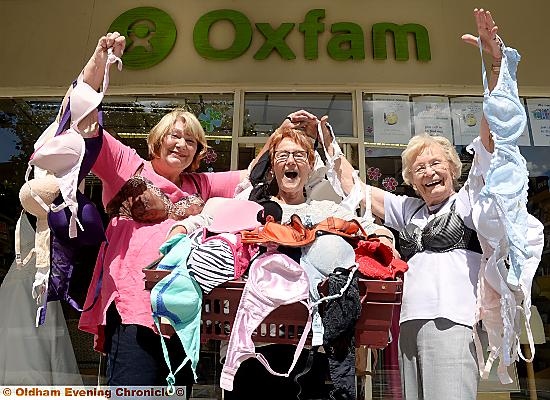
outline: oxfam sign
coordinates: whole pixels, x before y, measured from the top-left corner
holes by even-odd
[[[278,54],[283,60],[292,60],[297,58],[295,51],[285,40],[296,29],[303,35],[303,57],[307,60],[315,60],[319,58],[321,38],[326,30],[330,36],[326,42],[326,52],[331,59],[341,61],[365,59],[365,34],[362,26],[352,22],[336,22],[327,26],[323,21],[325,17],[325,9],[312,9],[305,14],[301,23],[285,22],[275,26],[267,22],[252,23],[246,15],[239,11],[228,9],[221,9],[211,11],[201,16],[194,25],[192,36],[195,50],[202,57],[209,60],[226,61],[243,56],[250,48],[253,36],[259,34],[263,39],[263,44],[252,54],[255,60],[264,60],[274,53]],[[160,9],[149,7],[140,7],[128,11],[119,16],[111,25],[110,30],[119,32],[127,37],[127,44],[123,58],[125,66],[134,69],[148,68],[162,61],[172,51],[176,38],[176,27],[169,15]],[[420,61],[431,61],[431,55],[428,31],[424,26],[415,23],[399,24],[388,22],[382,22],[371,25],[372,37],[373,60],[387,60],[387,37],[393,40],[393,53],[397,61],[407,61],[409,57],[409,40],[413,38],[416,48],[416,58]],[[232,25],[233,33],[231,42],[226,48],[219,48],[212,44],[212,28],[221,22]]]
[[[148,68],[162,61],[171,51],[175,43],[177,30],[172,18],[165,12],[157,8],[151,7],[140,7],[129,10],[117,17],[110,27],[109,32],[118,31],[127,38],[126,48],[122,59],[125,66],[131,69],[143,69]]]
[[[296,59],[296,54],[286,41],[287,37],[295,28],[304,35],[304,58],[308,60],[316,60],[319,55],[319,38],[326,28],[324,23],[325,9],[315,9],[308,11],[301,23],[284,22],[276,26],[264,22],[252,24],[246,15],[236,10],[222,9],[209,12],[200,17],[194,27],[193,40],[196,51],[204,58],[212,60],[230,60],[242,56],[250,47],[255,27],[262,36],[264,41],[262,46],[254,53],[253,58],[257,60],[264,60],[273,53],[277,53],[283,60],[291,60]],[[417,59],[421,61],[430,61],[431,57],[428,32],[424,26],[412,23],[400,25],[388,22],[383,22],[372,25],[372,36],[373,58],[379,60],[387,59],[386,38],[388,32],[392,34],[394,47],[395,59],[401,61],[409,60],[408,38],[413,35],[416,45]],[[338,61],[355,60],[365,60],[364,32],[360,25],[350,22],[338,22],[330,25],[331,36],[326,45],[326,50],[330,58]],[[229,22],[233,26],[234,34],[232,44],[225,48],[216,48],[211,43],[211,28],[221,21]]]

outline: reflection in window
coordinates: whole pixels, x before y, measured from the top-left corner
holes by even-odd
[[[147,143],[145,139],[149,131],[165,114],[178,107],[189,110],[198,117],[205,130],[210,148],[201,166],[200,171],[219,171],[228,170],[230,166],[231,140],[233,120],[233,94],[189,94],[176,97],[146,98],[110,97],[103,103],[104,119],[103,124],[108,132],[119,138],[126,144],[136,149],[143,158],[148,159]],[[8,266],[13,259],[13,232],[20,208],[18,197],[19,189],[23,184],[29,158],[33,151],[35,142],[42,133],[55,119],[59,110],[61,98],[35,100],[29,99],[0,99],[0,279],[3,273],[1,266]],[[100,204],[101,185],[98,179],[90,174],[86,179],[86,193]]]
[[[233,94],[184,94],[171,98],[137,98],[133,100],[125,101],[115,98],[108,99],[104,104],[105,120],[104,125],[109,129],[123,136],[146,136],[149,131],[164,115],[177,108],[181,108],[190,111],[198,117],[204,129],[207,134],[226,135],[231,136],[233,119]]]
[[[19,189],[24,182],[24,178],[27,167],[28,160],[34,149],[34,144],[44,129],[52,123],[56,116],[61,99],[43,100],[0,99],[0,175],[4,193],[2,198],[18,198]],[[9,208],[13,213],[19,201],[15,201]],[[8,210],[0,204],[0,210]]]
[[[352,97],[350,93],[247,93],[245,97],[244,128],[243,136],[249,136],[268,137],[290,113],[302,109],[309,111],[319,117],[327,114],[337,136],[353,136]]]
[[[116,98],[111,98],[104,106],[104,125],[109,132],[117,136],[126,144],[134,148],[142,158],[149,159],[146,138],[149,132],[160,120],[165,115],[178,107],[189,111],[196,115],[205,130],[210,148],[201,166],[200,171],[217,171],[228,170],[230,166],[231,139],[233,120],[233,94],[185,94],[170,98],[139,98],[122,101]]]

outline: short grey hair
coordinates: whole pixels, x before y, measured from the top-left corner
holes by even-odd
[[[413,172],[411,168],[418,156],[425,148],[433,146],[439,146],[443,151],[447,160],[451,167],[451,173],[453,178],[453,182],[456,186],[457,181],[461,174],[462,168],[462,163],[456,150],[452,143],[445,137],[441,136],[432,136],[426,133],[422,133],[412,137],[409,141],[407,147],[402,153],[402,175],[405,184],[412,185],[412,176]]]

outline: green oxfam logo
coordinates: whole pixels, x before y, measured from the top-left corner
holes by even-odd
[[[131,69],[144,69],[155,65],[167,57],[175,44],[176,36],[176,27],[170,16],[165,12],[157,8],[151,7],[139,7],[127,11],[120,15],[110,26],[109,31],[117,31],[126,37],[127,42],[125,51],[122,59],[125,66]]]

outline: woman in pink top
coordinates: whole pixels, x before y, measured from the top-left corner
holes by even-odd
[[[149,292],[145,291],[142,268],[158,258],[160,246],[175,223],[200,212],[205,201],[211,197],[233,197],[237,185],[246,175],[246,171],[237,171],[214,173],[194,173],[206,153],[207,143],[203,129],[194,115],[182,110],[175,110],[165,116],[149,133],[148,142],[150,161],[144,160],[132,149],[124,145],[108,134],[104,134],[102,148],[92,170],[103,182],[103,202],[110,217],[106,232],[107,240],[101,247],[79,325],[80,329],[95,334],[95,350],[108,354],[107,372],[108,384],[114,386],[129,385],[133,386],[164,385],[167,373],[159,340],[154,331]],[[76,85],[89,85],[95,92],[101,87],[109,48],[117,56],[121,56],[125,46],[125,38],[116,33],[101,37],[92,57],[83,70],[83,79]],[[172,360],[177,363],[184,359],[183,350],[176,335],[168,341]],[[97,129],[97,112],[94,111],[79,124],[80,131],[94,134]],[[192,383],[192,374],[184,369],[176,376],[178,385]],[[186,233],[186,224],[175,226],[174,231]]]

